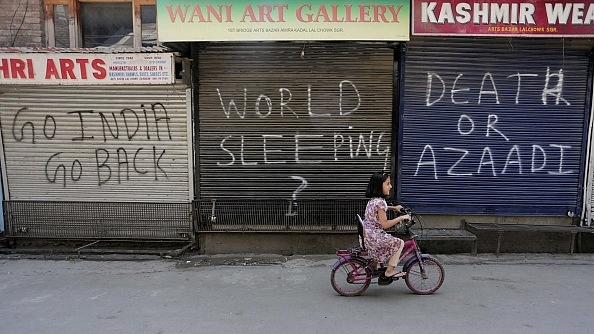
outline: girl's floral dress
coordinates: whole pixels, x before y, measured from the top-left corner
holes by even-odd
[[[400,246],[403,240],[388,234],[383,228],[379,220],[378,211],[380,209],[387,211],[388,206],[384,198],[373,198],[369,200],[365,211],[364,224],[365,245],[368,253],[373,259],[380,262],[387,263],[390,258]]]

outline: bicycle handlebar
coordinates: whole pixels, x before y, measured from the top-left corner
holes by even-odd
[[[412,209],[407,207],[403,207],[400,211],[400,213],[405,214],[410,214],[410,215],[414,214],[414,213]]]
[[[403,207],[400,211],[401,214],[406,214],[411,216],[411,218],[412,219],[403,221],[403,224],[407,231],[414,225],[416,224],[416,221],[414,219],[414,212],[411,208]]]

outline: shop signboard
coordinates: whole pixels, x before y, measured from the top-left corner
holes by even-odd
[[[175,82],[173,53],[121,53],[115,54],[71,53],[23,53],[9,52],[3,53],[0,49],[0,84],[43,85],[127,85],[150,84],[171,84]]]
[[[507,36],[530,37],[594,37],[594,2],[582,0],[525,0],[521,1],[501,0],[412,0],[412,34],[430,36],[450,36],[454,35],[477,36]]]
[[[410,34],[410,0],[339,1],[322,1],[304,2],[297,0],[289,0],[285,2],[250,0],[219,2],[188,0],[157,0],[158,40],[163,42],[204,41],[245,41],[318,40],[371,40],[408,41]]]

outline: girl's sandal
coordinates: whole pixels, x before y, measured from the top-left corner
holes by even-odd
[[[388,276],[384,274],[385,277],[389,279],[390,278],[394,279],[395,278],[400,278],[405,276],[406,274],[406,272],[400,271],[390,276]]]

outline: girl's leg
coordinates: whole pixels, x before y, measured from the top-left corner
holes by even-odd
[[[389,259],[387,268],[385,272],[385,276],[389,277],[394,275],[398,272],[396,268],[398,264],[399,260],[399,258],[402,252],[404,247],[404,243],[402,242],[401,242],[399,247],[393,255]]]

